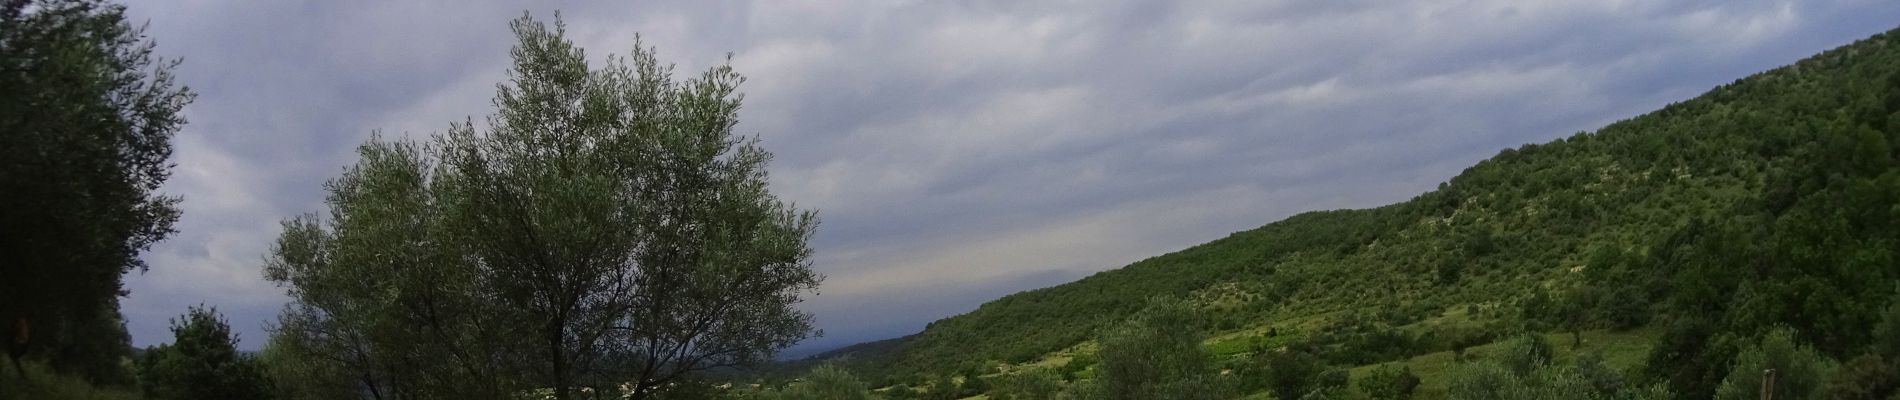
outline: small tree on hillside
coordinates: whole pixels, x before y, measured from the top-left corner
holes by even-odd
[[[1358,383],[1361,392],[1374,399],[1393,400],[1409,400],[1420,383],[1419,378],[1406,366],[1385,365],[1376,369],[1366,376],[1360,379]]]
[[[1264,380],[1268,388],[1276,397],[1284,399],[1298,399],[1320,388],[1318,377],[1325,372],[1325,366],[1317,355],[1302,349],[1289,348],[1277,351],[1272,351],[1254,356],[1253,362],[1262,365],[1254,370],[1263,371],[1260,378]]]
[[[1159,298],[1150,301],[1148,307],[1122,324],[1103,333],[1099,352],[1098,379],[1109,399],[1198,398],[1223,398],[1230,392],[1217,377],[1211,358],[1202,346],[1199,315],[1192,305],[1182,300]]]

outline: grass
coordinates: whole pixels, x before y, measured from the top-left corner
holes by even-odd
[[[1545,340],[1551,344],[1556,359],[1553,363],[1568,363],[1574,361],[1580,354],[1593,353],[1603,357],[1605,363],[1620,370],[1628,370],[1641,364],[1657,337],[1657,333],[1649,328],[1618,332],[1599,330],[1582,332],[1583,342],[1581,346],[1573,346],[1571,333],[1544,333]],[[1354,367],[1349,371],[1353,384],[1377,367],[1384,365],[1404,365],[1421,379],[1415,399],[1440,399],[1445,397],[1450,374],[1459,364],[1452,352],[1443,351],[1420,355],[1406,360]],[[1505,341],[1499,341],[1466,349],[1466,358],[1472,360],[1486,358],[1505,345]]]
[[[28,399],[39,400],[132,400],[141,397],[135,388],[97,387],[77,377],[57,374],[40,364],[31,361],[23,362],[24,376],[9,362],[0,361],[0,400]]]

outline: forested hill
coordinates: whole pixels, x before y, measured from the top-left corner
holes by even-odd
[[[940,374],[995,374],[999,364],[1084,370],[1092,336],[1141,309],[1154,296],[1186,299],[1203,311],[1208,346],[1216,355],[1234,359],[1264,348],[1298,343],[1319,349],[1334,366],[1364,365],[1481,343],[1514,331],[1648,331],[1649,363],[1670,365],[1643,373],[1686,396],[1706,398],[1734,358],[1736,341],[1779,327],[1791,328],[1798,340],[1837,360],[1848,360],[1881,342],[1872,336],[1900,286],[1900,117],[1900,45],[1892,31],[1773,70],[1748,77],[1656,111],[1551,142],[1507,149],[1409,201],[1377,208],[1307,213],[1062,285],[1005,296],[966,314],[935,321],[918,335],[837,361],[882,383],[906,382]]]

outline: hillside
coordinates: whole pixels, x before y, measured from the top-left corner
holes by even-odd
[[[877,383],[916,382],[937,374],[985,375],[1010,364],[1083,371],[1087,344],[1098,331],[1141,309],[1152,296],[1189,299],[1204,312],[1208,349],[1228,360],[1293,342],[1320,348],[1333,365],[1354,366],[1405,359],[1482,343],[1514,331],[1583,332],[1636,341],[1625,364],[1668,362],[1672,369],[1636,371],[1672,386],[1679,395],[1705,398],[1735,353],[1724,341],[1787,326],[1820,352],[1843,361],[1881,341],[1871,337],[1900,285],[1900,139],[1900,45],[1893,31],[1746,78],[1656,111],[1552,142],[1507,149],[1409,201],[1377,208],[1307,213],[1062,285],[1009,295],[964,314],[933,322],[919,334],[834,359]],[[1650,346],[1674,346],[1651,353]]]

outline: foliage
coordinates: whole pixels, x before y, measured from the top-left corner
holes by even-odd
[[[1888,305],[1882,315],[1881,320],[1873,333],[1873,339],[1870,345],[1871,352],[1893,360],[1900,360],[1900,296],[1896,296]]]
[[[1743,341],[1784,325],[1821,355],[1842,360],[1883,348],[1900,328],[1879,329],[1900,280],[1900,191],[1900,43],[1892,31],[1729,84],[1650,113],[1554,141],[1504,150],[1430,191],[1401,203],[1369,209],[1310,212],[1065,284],[1006,296],[965,314],[937,321],[863,370],[902,378],[992,360],[1023,364],[1076,346],[1155,296],[1187,299],[1210,316],[1200,325],[1219,340],[1306,344],[1305,352],[1332,364],[1367,364],[1489,342],[1498,331],[1565,329],[1579,347],[1585,330],[1654,327],[1663,335],[1633,381],[1663,385],[1686,398],[1709,398],[1731,369]],[[1270,346],[1240,345],[1222,355],[1275,350]],[[1464,338],[1443,334],[1462,330],[1478,333]]]
[[[1053,371],[1041,370],[1032,370],[1002,377],[998,383],[994,385],[994,389],[988,393],[989,398],[1000,400],[1055,400],[1065,389],[1062,378]]]
[[[449,228],[434,210],[441,200],[427,185],[430,167],[416,145],[375,140],[359,148],[360,161],[328,184],[331,217],[328,225],[311,215],[284,222],[284,230],[264,268],[267,278],[287,288],[293,300],[279,317],[266,349],[273,373],[297,377],[283,382],[294,392],[326,393],[340,390],[336,377],[349,377],[351,392],[379,398],[406,392],[418,397],[505,398],[524,388],[505,373],[513,365],[502,339],[518,321],[499,320],[479,290],[477,275],[454,254],[458,251],[441,238]]]
[[[829,365],[815,368],[804,380],[786,386],[783,390],[765,392],[760,397],[766,399],[789,400],[866,400],[875,398],[864,383],[845,370]]]
[[[1773,399],[1804,399],[1817,397],[1836,367],[1834,362],[1807,346],[1797,343],[1796,335],[1789,329],[1776,329],[1762,337],[1757,342],[1745,347],[1737,356],[1734,364],[1715,392],[1715,399],[1728,400],[1759,399],[1764,371],[1774,369]]]
[[[120,364],[130,353],[129,340],[118,312],[118,297],[123,296],[122,274],[147,267],[137,254],[173,232],[178,199],[155,193],[169,176],[172,135],[185,123],[181,109],[194,98],[190,91],[174,83],[172,72],[177,63],[153,56],[153,42],[125,19],[124,7],[101,0],[47,0],[0,2],[0,94],[0,173],[0,253],[0,343],[5,343],[9,358],[38,358],[60,373],[78,374],[98,384],[129,385],[132,378]]]
[[[884,391],[885,397],[894,400],[911,400],[919,397],[918,392],[907,384],[899,383]]]
[[[1718,332],[1715,323],[1702,318],[1689,317],[1674,320],[1666,327],[1663,335],[1647,357],[1643,374],[1648,380],[1664,382],[1669,385],[1672,391],[1688,398],[1706,398],[1714,395],[1715,388],[1729,369],[1736,351],[1731,334]]]
[[[1191,305],[1177,299],[1157,298],[1151,300],[1148,306],[1121,325],[1103,332],[1100,341],[1098,382],[1109,399],[1198,398],[1219,398],[1228,391],[1217,381],[1211,358],[1200,345],[1199,314]]]
[[[349,371],[337,362],[325,357],[310,357],[306,355],[317,353],[315,349],[302,347],[313,343],[298,337],[281,333],[269,336],[268,342],[257,356],[257,361],[263,366],[263,374],[270,383],[273,390],[270,397],[279,400],[316,400],[345,399],[358,397],[364,388],[359,385],[358,377],[362,371]]]
[[[0,400],[134,400],[142,398],[137,388],[108,385],[96,385],[78,376],[58,373],[36,361],[22,361],[17,371],[13,362],[0,363]]]
[[[1373,399],[1392,400],[1410,400],[1420,383],[1418,376],[1412,373],[1409,367],[1396,367],[1388,365],[1380,367],[1358,381],[1360,392]]]
[[[1889,399],[1900,395],[1900,366],[1896,366],[1890,361],[1874,354],[1864,354],[1840,366],[1832,377],[1823,385],[1822,394],[1829,399]]]
[[[1298,399],[1323,388],[1317,378],[1327,369],[1318,357],[1306,351],[1293,349],[1271,352],[1254,357],[1263,366],[1252,369],[1263,373],[1242,375],[1250,381],[1264,382],[1269,390],[1277,397],[1283,399]]]
[[[1514,374],[1521,376],[1525,376],[1551,362],[1554,358],[1551,346],[1545,341],[1541,335],[1531,334],[1523,334],[1511,340],[1495,357],[1498,363]]]
[[[1532,362],[1527,369],[1520,369],[1511,363],[1524,361],[1522,356],[1507,356],[1491,360],[1468,363],[1455,370],[1450,378],[1447,398],[1456,400],[1505,399],[1644,399],[1670,399],[1675,397],[1662,385],[1639,387],[1626,383],[1612,371],[1602,365],[1600,360],[1586,357],[1571,365],[1556,365],[1545,359],[1530,357]],[[1532,343],[1521,339],[1505,348],[1506,354],[1535,354]]]
[[[269,399],[272,389],[257,360],[249,355],[240,354],[236,349],[237,339],[232,333],[228,324],[213,308],[194,306],[184,315],[172,321],[173,343],[148,349],[139,361],[139,378],[146,398],[156,400],[220,399],[237,400],[254,400]]]
[[[781,202],[768,191],[764,167],[771,157],[755,140],[733,137],[741,78],[727,66],[712,67],[697,79],[675,81],[647,47],[593,69],[557,22],[552,28],[525,16],[511,24],[518,39],[510,82],[500,86],[485,133],[468,122],[454,124],[429,145],[373,139],[359,149],[360,161],[328,184],[328,218],[308,215],[289,220],[266,266],[266,276],[288,289],[294,301],[281,316],[272,341],[295,366],[281,369],[319,387],[332,387],[336,371],[351,371],[362,394],[430,398],[505,398],[532,388],[548,388],[554,398],[572,398],[577,387],[609,387],[628,381],[632,399],[659,396],[705,369],[755,364],[811,334],[810,316],[793,307],[819,280],[808,264],[815,214]]]

